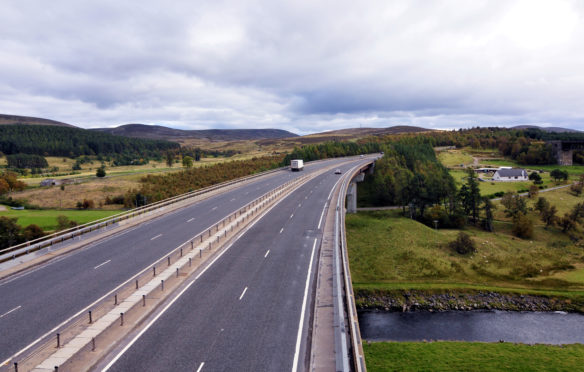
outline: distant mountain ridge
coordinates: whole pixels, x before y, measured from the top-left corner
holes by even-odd
[[[53,126],[76,127],[73,125],[53,120],[41,118],[13,115],[0,114],[0,125],[46,125]]]
[[[216,141],[250,140],[261,139],[276,139],[294,137],[299,135],[283,130],[277,129],[220,129],[198,130],[186,130],[176,129],[158,125],[134,124],[127,124],[112,128],[95,128],[90,130],[104,132],[111,134],[137,138],[174,140],[190,138],[205,139]]]
[[[558,127],[541,127],[533,125],[518,125],[520,126],[516,126],[509,128],[512,129],[539,129],[546,132],[555,133],[574,133],[583,132],[578,130],[566,128]]]
[[[351,128],[338,130],[328,131],[320,133],[314,135],[357,135],[355,134],[364,135],[384,135],[406,133],[413,133],[434,131],[433,129],[429,129],[421,127],[413,126],[400,125],[396,126],[377,128]]]

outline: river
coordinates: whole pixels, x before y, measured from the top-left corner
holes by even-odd
[[[584,315],[560,312],[551,313],[539,312],[479,311],[417,312],[407,312],[359,311],[359,318],[362,339],[373,341],[403,341],[442,340],[495,342],[500,341],[533,344],[537,343],[546,344],[559,344],[584,343]]]

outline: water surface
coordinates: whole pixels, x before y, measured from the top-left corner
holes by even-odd
[[[507,342],[554,344],[584,343],[584,315],[569,313],[486,311],[453,311],[432,313],[428,312],[408,312],[402,313],[374,311],[360,311],[359,318],[361,334],[363,339],[374,341],[406,341],[439,340],[495,342],[502,340]]]

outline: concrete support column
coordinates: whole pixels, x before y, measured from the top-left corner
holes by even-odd
[[[356,182],[351,182],[348,189],[347,196],[347,213],[356,213],[357,209],[357,187]]]

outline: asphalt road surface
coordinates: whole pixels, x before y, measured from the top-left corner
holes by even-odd
[[[0,362],[6,360],[44,335],[55,331],[56,327],[106,294],[180,245],[247,203],[290,179],[344,160],[335,159],[306,166],[305,172],[292,172],[284,170],[251,183],[141,224],[67,255],[59,257],[43,265],[0,281]]]
[[[153,315],[141,332],[131,336],[98,367],[116,371],[291,371],[296,362],[302,371],[307,368],[309,359],[308,349],[310,338],[308,323],[313,303],[312,290],[314,286],[317,251],[322,236],[324,207],[332,189],[341,176],[329,171],[311,180],[280,202],[239,239],[206,271],[197,279],[190,282],[184,292],[163,312]],[[363,163],[363,159],[357,159],[351,165],[339,166],[344,173],[356,164]],[[308,309],[300,325],[305,301]]]

